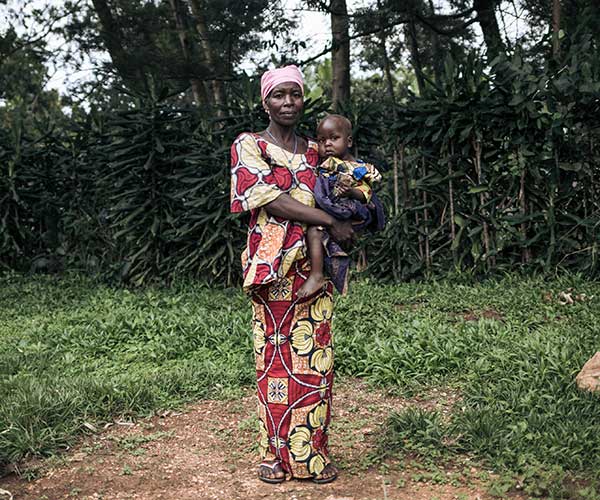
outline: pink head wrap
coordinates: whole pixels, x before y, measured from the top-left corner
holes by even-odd
[[[303,81],[303,77],[298,67],[294,65],[287,66],[267,71],[261,76],[261,99],[264,101],[268,95],[273,89],[276,86],[282,83],[290,82],[297,83],[304,94]]]

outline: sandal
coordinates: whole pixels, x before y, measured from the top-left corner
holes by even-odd
[[[312,482],[319,484],[325,484],[333,482],[337,479],[338,472],[336,468],[332,464],[328,464],[318,476],[312,479]],[[333,470],[333,474],[323,478],[323,473],[328,470]]]
[[[264,461],[259,464],[259,469],[258,478],[266,483],[275,484],[281,483],[285,481],[285,473],[281,465],[281,461],[275,460],[273,461]],[[280,472],[284,475],[280,477],[275,477],[275,473],[276,474]],[[273,477],[269,477],[268,473],[273,475]]]

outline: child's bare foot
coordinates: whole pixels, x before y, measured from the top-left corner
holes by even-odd
[[[322,289],[325,283],[324,275],[320,273],[311,273],[309,277],[299,289],[297,293],[298,298],[305,298],[313,294],[319,290]]]

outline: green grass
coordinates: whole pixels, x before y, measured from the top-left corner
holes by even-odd
[[[78,277],[57,278],[49,277],[28,278],[14,275],[0,277],[0,404],[0,462],[15,461],[29,454],[49,454],[68,444],[83,429],[83,423],[106,420],[119,416],[147,414],[157,409],[171,407],[196,398],[232,396],[243,386],[253,383],[252,343],[249,336],[250,312],[245,296],[236,291],[217,291],[198,285],[139,291],[112,288]]]
[[[461,398],[449,418],[413,408],[388,418],[382,445],[389,451],[409,450],[475,454],[497,466],[518,469],[532,463],[579,472],[600,471],[600,397],[578,391],[573,379],[584,362],[600,348],[600,285],[572,275],[552,280],[511,276],[472,285],[449,281],[385,286],[366,281],[354,283],[349,297],[338,299],[335,318],[337,374],[361,377],[410,396],[427,387],[442,384],[460,392]],[[235,397],[241,388],[254,383],[249,302],[238,290],[214,290],[198,284],[179,284],[169,289],[152,288],[136,291],[116,289],[79,277],[28,277],[11,274],[0,276],[0,461],[14,461],[30,454],[52,454],[84,431],[83,422],[97,422],[124,415],[142,415],[201,397]],[[595,298],[566,306],[560,306],[555,295],[570,287]],[[467,321],[464,312],[481,319]],[[552,292],[554,300],[544,300],[545,293]]]
[[[542,279],[509,276],[501,280],[469,285],[442,282],[391,287],[362,284],[354,289],[354,299],[343,302],[337,310],[337,367],[344,373],[359,374],[380,385],[396,385],[409,395],[428,385],[448,384],[460,391],[462,399],[446,423],[434,412],[428,415],[414,408],[390,417],[382,444],[387,450],[410,450],[447,448],[453,452],[473,452],[499,466],[520,469],[529,464],[563,467],[573,471],[600,471],[600,396],[582,392],[575,386],[575,376],[586,360],[600,348],[600,285],[576,276],[568,276],[548,282]],[[561,306],[556,299],[558,292],[569,288],[595,298]],[[464,312],[481,319],[467,321]],[[553,300],[544,297],[549,291]]]

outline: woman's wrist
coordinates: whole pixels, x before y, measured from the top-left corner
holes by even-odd
[[[336,220],[334,217],[327,213],[325,213],[326,217],[327,218],[325,223],[323,224],[322,225],[328,228],[330,228],[335,224]]]

